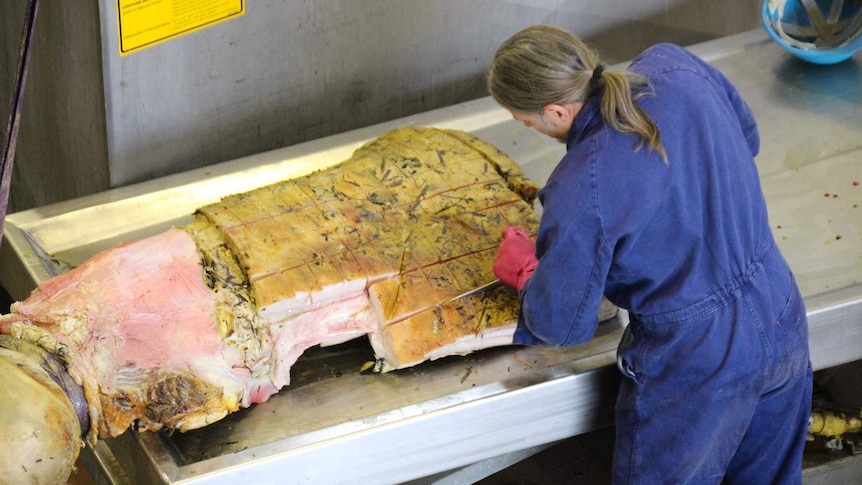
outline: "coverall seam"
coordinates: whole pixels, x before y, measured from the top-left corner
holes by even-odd
[[[598,221],[599,234],[598,236],[601,249],[607,250],[608,248],[604,225],[599,205],[598,172],[598,162],[596,154],[598,153],[597,143],[598,133],[589,138],[589,147],[591,151],[588,157],[592,190],[591,196],[592,200],[592,208]],[[593,299],[592,294],[599,285],[590,285],[582,292],[580,301],[565,338],[563,341],[563,346],[569,346],[581,342],[577,339],[573,338],[574,333],[589,301]],[[596,281],[599,275],[600,262],[602,255],[602,250],[596,252],[590,272],[590,281]],[[608,128],[603,127],[600,132]]]
[[[635,393],[633,399],[633,403],[632,410],[635,415],[639,417],[632,426],[632,441],[630,457],[630,470],[634,470],[639,469],[640,459],[641,426],[644,420],[640,417],[641,411],[641,399],[644,391],[648,384],[648,380],[647,376],[634,374],[638,377],[631,379],[635,381]],[[633,484],[633,477],[629,475],[629,483]]]
[[[719,88],[724,92],[724,88],[722,85],[700,71],[683,65],[677,65],[673,66],[669,66],[662,69],[658,69],[648,72],[646,71],[642,72],[643,76],[649,79],[655,75],[678,71],[690,73],[704,80],[713,86]]]
[[[742,297],[746,286],[756,281],[764,273],[763,262],[772,252],[776,246],[769,239],[765,239],[756,255],[740,274],[732,278],[730,282],[720,287],[700,300],[678,309],[647,315],[637,314],[638,320],[645,324],[662,326],[667,325],[684,323],[702,318],[715,312]],[[688,313],[701,306],[703,307],[692,313]]]
[[[763,367],[762,373],[766,379],[764,382],[768,382],[771,378],[772,371],[774,363],[774,350],[770,344],[765,332],[764,325],[765,323],[758,317],[755,306],[748,294],[744,295],[744,300],[752,321],[756,327],[757,332],[764,350],[764,354],[767,361]]]

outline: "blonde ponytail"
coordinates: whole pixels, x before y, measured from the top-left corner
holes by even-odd
[[[566,104],[585,101],[594,96],[600,96],[600,112],[605,123],[617,131],[634,135],[640,140],[636,150],[645,144],[667,161],[667,156],[661,141],[660,131],[653,121],[636,103],[637,96],[632,94],[635,89],[648,86],[647,79],[630,71],[608,71],[602,66],[598,55],[573,34],[553,26],[539,25],[522,30],[503,43],[497,51],[487,71],[487,86],[492,97],[502,106],[510,111],[524,113],[541,113],[548,104]]]
[[[600,91],[600,113],[605,123],[620,132],[632,134],[641,139],[636,149],[638,149],[645,144],[652,150],[659,154],[666,163],[667,161],[667,154],[661,142],[661,134],[658,127],[636,102],[636,98],[644,95],[632,96],[632,84],[629,79],[629,72],[623,73],[612,71],[603,71],[600,81],[604,88]]]

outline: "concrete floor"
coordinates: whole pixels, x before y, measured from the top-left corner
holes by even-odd
[[[614,436],[614,428],[610,427],[563,441],[491,476],[479,481],[476,485],[543,485],[556,484],[579,485],[610,485],[610,481]]]
[[[531,457],[478,482],[477,485],[548,485],[555,484],[582,485],[610,485],[614,432],[612,427],[563,441]],[[812,443],[806,450],[803,467],[803,485],[862,485],[862,454],[853,455],[849,449],[838,451],[823,450],[822,441]]]

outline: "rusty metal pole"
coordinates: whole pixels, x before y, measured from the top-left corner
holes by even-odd
[[[29,0],[25,9],[24,24],[19,51],[18,67],[16,71],[10,105],[9,117],[5,136],[3,142],[3,150],[0,154],[0,244],[2,244],[3,237],[3,230],[8,200],[16,146],[17,136],[19,128],[27,72],[29,64],[33,31],[35,22],[38,0]]]

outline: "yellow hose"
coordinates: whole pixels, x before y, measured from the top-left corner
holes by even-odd
[[[862,431],[862,414],[856,416],[826,411],[813,411],[809,423],[809,432],[816,435],[825,436],[834,436],[839,437],[846,433],[857,433]]]

